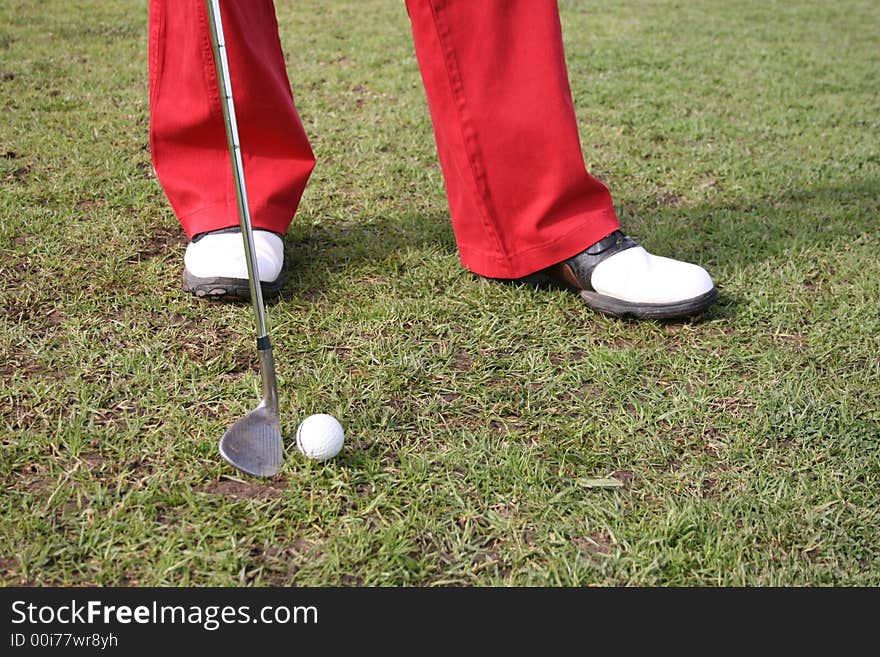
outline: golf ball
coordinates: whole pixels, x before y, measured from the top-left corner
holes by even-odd
[[[306,418],[300,423],[296,433],[296,441],[298,449],[306,456],[318,461],[323,461],[335,457],[340,451],[343,445],[344,437],[344,431],[337,419],[330,415],[321,413],[312,415]]]

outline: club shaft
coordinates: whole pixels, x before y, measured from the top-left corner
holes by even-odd
[[[279,410],[276,378],[270,340],[269,342],[265,310],[253,237],[253,231],[246,188],[243,163],[234,105],[232,86],[219,0],[206,0],[208,13],[212,44],[217,72],[227,141],[232,167],[238,211],[245,250],[251,298],[256,322],[257,340],[263,396],[262,404],[277,416]]]
[[[220,9],[219,0],[207,0],[208,12],[212,43],[217,71],[227,140],[232,167],[238,211],[245,249],[251,299],[255,315],[258,338],[267,337],[267,325],[253,237],[253,231],[244,176],[244,171],[234,105],[232,86]]]

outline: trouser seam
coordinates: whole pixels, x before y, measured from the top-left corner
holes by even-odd
[[[482,224],[495,242],[495,246],[503,261],[509,265],[509,259],[505,248],[492,220],[492,213],[489,207],[488,189],[486,189],[485,166],[480,167],[478,148],[474,143],[476,139],[468,117],[461,75],[454,51],[449,42],[449,32],[439,15],[439,9],[436,2],[430,1],[431,13],[443,56],[443,60],[454,102],[459,119],[461,134],[476,193],[477,204]]]

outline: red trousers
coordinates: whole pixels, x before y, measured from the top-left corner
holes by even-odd
[[[463,265],[478,274],[502,279],[523,276],[574,255],[619,227],[608,190],[585,169],[569,85],[556,0],[407,0],[417,57],[429,105],[456,240]],[[204,0],[150,0],[149,52],[152,159],[160,182],[187,235],[239,224]],[[272,0],[222,0],[221,6],[253,226],[284,233],[292,220],[315,162],[290,90]]]

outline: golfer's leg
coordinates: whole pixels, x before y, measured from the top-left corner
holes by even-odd
[[[607,314],[659,318],[687,316],[704,310],[717,296],[710,275],[698,266],[652,255],[621,232],[608,190],[585,170],[567,74],[557,2],[551,0],[407,0],[418,60],[428,98],[456,239],[464,266],[481,275],[496,278],[518,278],[532,273],[577,290],[588,305]]]
[[[181,225],[189,237],[212,230],[239,225],[234,188],[208,24],[205,0],[150,0],[149,54],[151,123],[150,128],[152,156],[157,175]],[[272,0],[224,0],[220,3],[228,54],[253,227],[284,234],[293,216],[315,162],[294,104],[279,40]]]
[[[586,172],[567,75],[556,0],[407,0],[418,59],[431,113],[456,238],[463,264],[474,272],[488,277],[519,277],[549,266],[580,251],[619,228],[608,189]]]

